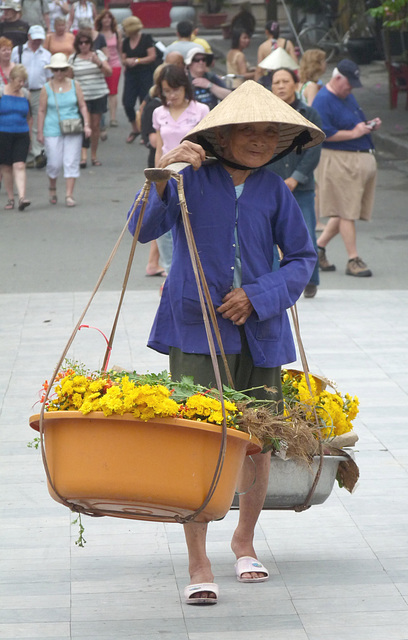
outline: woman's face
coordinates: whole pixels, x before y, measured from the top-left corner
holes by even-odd
[[[291,74],[287,71],[282,69],[277,71],[273,74],[272,83],[272,92],[288,104],[292,104],[296,98],[296,85]]]
[[[53,74],[53,76],[57,82],[61,82],[65,79],[68,68],[55,68],[51,70]]]
[[[12,49],[12,48],[5,46],[4,46],[0,48],[0,60],[2,60],[4,62],[9,62],[11,57]]]
[[[63,35],[66,30],[66,25],[65,21],[56,21],[54,25],[56,35]]]
[[[161,84],[161,88],[162,92],[165,97],[167,106],[170,107],[181,107],[185,100],[185,87],[181,86],[174,88],[170,87],[167,81],[163,80]]]
[[[13,91],[17,91],[21,90],[25,83],[25,79],[23,76],[19,75],[10,80],[9,78],[9,83],[11,86]]]
[[[110,28],[111,26],[111,21],[112,23],[111,17],[109,14],[105,14],[102,19],[101,23],[104,28]]]
[[[258,123],[249,123],[232,125],[228,133],[218,132],[219,143],[223,149],[223,157],[242,165],[252,168],[257,168],[262,166],[272,158],[279,140],[278,125],[274,123],[262,122]]]
[[[246,48],[249,46],[250,42],[250,38],[248,34],[247,33],[243,33],[240,35],[239,42],[239,47],[241,50]]]
[[[92,44],[91,41],[84,36],[80,38],[78,42],[79,50],[79,54],[87,55],[89,53]]]

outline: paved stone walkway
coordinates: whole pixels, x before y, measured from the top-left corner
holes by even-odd
[[[336,487],[327,502],[303,512],[263,511],[256,533],[256,547],[260,558],[268,567],[272,577],[268,583],[253,585],[237,583],[233,571],[234,557],[228,546],[238,515],[231,511],[223,521],[210,524],[208,547],[220,592],[219,604],[211,608],[189,607],[182,604],[182,591],[188,580],[187,559],[181,526],[109,519],[84,518],[86,546],[80,549],[73,543],[79,535],[71,513],[48,496],[40,453],[26,447],[33,434],[27,424],[43,378],[49,378],[74,322],[87,301],[87,294],[5,294],[0,297],[1,382],[0,459],[0,638],[80,639],[131,638],[146,640],[235,640],[249,637],[265,640],[408,640],[408,447],[406,437],[408,401],[406,379],[408,372],[408,291],[327,291],[313,300],[299,300],[302,333],[311,369],[337,381],[340,390],[360,396],[361,412],[354,425],[360,437],[356,457],[362,476],[354,495]],[[141,370],[158,371],[166,367],[166,359],[145,348],[146,337],[157,303],[157,291],[134,291],[127,294],[112,361]],[[104,353],[99,333],[80,331],[71,354],[98,368]],[[99,293],[88,318],[89,324],[98,323],[102,309],[115,307],[117,293]]]

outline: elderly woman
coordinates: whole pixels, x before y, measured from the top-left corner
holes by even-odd
[[[5,207],[6,210],[13,210],[15,206],[13,184],[13,176],[17,188],[18,198],[18,208],[21,212],[32,203],[26,198],[26,160],[30,143],[30,132],[32,120],[29,97],[29,92],[23,87],[29,77],[24,65],[16,64],[10,71],[8,83],[0,89],[0,172],[3,176],[4,184],[8,197],[8,201]]]
[[[52,205],[57,205],[57,179],[63,167],[66,184],[65,204],[68,208],[76,206],[73,194],[76,179],[80,174],[79,167],[80,163],[82,140],[82,134],[62,135],[59,121],[67,119],[78,119],[81,114],[84,122],[84,133],[87,138],[91,133],[89,116],[81,88],[78,82],[70,78],[68,74],[71,69],[66,56],[62,53],[52,55],[50,63],[47,67],[53,72],[53,78],[41,89],[38,119],[38,132],[37,136],[40,143],[45,145],[47,160],[47,174],[49,178],[49,200]]]
[[[107,111],[107,96],[109,92],[105,78],[111,75],[112,71],[105,54],[100,50],[92,51],[92,39],[88,32],[79,31],[75,38],[74,48],[76,53],[70,57],[68,62],[72,65],[74,75],[82,89],[82,90],[90,116],[91,136],[91,161],[93,166],[100,166],[101,162],[97,158],[97,152],[100,133],[100,126],[102,114]],[[81,168],[85,168],[87,164],[87,147],[85,144],[82,149],[81,164]]]
[[[316,255],[300,210],[289,190],[281,179],[263,169],[276,152],[319,143],[325,135],[318,128],[261,86],[249,79],[216,107],[193,129],[179,146],[162,157],[161,167],[177,162],[191,163],[182,170],[186,200],[197,248],[207,280],[230,370],[237,390],[265,386],[276,390],[273,395],[262,388],[258,393],[278,402],[281,398],[280,365],[295,360],[296,354],[286,311],[295,303],[308,282],[316,261]],[[214,374],[194,275],[190,260],[175,181],[164,178],[152,187],[139,239],[147,243],[172,228],[174,243],[173,260],[149,340],[149,347],[170,355],[170,370],[175,381],[183,375],[192,375],[196,383],[213,386]],[[250,460],[243,465],[240,481],[240,517],[231,545],[237,559],[234,572],[240,582],[260,582],[268,579],[268,571],[257,558],[253,542],[254,529],[265,498],[269,474],[270,454],[258,454],[252,457],[256,465],[256,483]],[[190,584],[184,591],[186,604],[216,604],[219,593],[205,549],[207,524],[192,522],[184,525],[189,558]],[[277,243],[284,254],[279,270],[273,272],[273,247]],[[217,162],[205,162],[206,151],[217,157]],[[134,234],[136,224],[135,215],[130,222],[130,230]]]
[[[139,18],[135,16],[130,16],[123,21],[122,25],[124,30],[125,36],[122,47],[122,62],[125,68],[125,78],[123,96],[122,100],[126,115],[131,125],[132,129],[126,141],[128,143],[132,143],[139,134],[136,118],[135,106],[138,99],[141,104],[153,83],[154,63],[156,59],[156,52],[153,39],[151,35],[142,33],[143,25]]]
[[[69,2],[65,2],[62,0],[48,0],[50,25],[49,30],[52,33],[55,29],[55,19],[61,18],[65,21],[66,17],[70,10],[70,6]]]
[[[59,53],[63,53],[68,57],[74,53],[74,47],[75,35],[68,31],[65,17],[56,17],[54,21],[54,28],[53,32],[48,33],[43,45],[52,55]]]

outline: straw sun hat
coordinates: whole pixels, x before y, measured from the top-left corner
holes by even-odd
[[[278,154],[290,148],[292,144],[294,149],[300,146],[306,148],[312,147],[323,142],[325,135],[316,125],[309,121],[289,105],[256,82],[248,80],[230,94],[202,119],[183,139],[202,145],[209,152],[215,151],[215,155],[222,156],[222,149],[218,144],[215,130],[220,127],[228,125],[261,122],[271,122],[279,125],[279,140],[275,153]]]
[[[73,66],[69,63],[66,55],[62,53],[57,53],[53,55],[52,54],[49,64],[44,66],[44,68],[55,69],[64,69],[72,67]]]
[[[282,68],[288,68],[292,70],[296,70],[299,69],[299,65],[295,61],[282,47],[278,47],[274,50],[265,58],[258,64],[259,67],[266,70],[274,70]]]

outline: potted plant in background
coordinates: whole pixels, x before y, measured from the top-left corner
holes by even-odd
[[[377,53],[377,49],[373,19],[367,12],[367,4],[366,0],[348,0],[347,5],[349,39],[348,37],[346,47],[351,59],[358,64],[369,64],[373,60]]]
[[[227,12],[223,12],[222,9],[224,4],[224,0],[206,0],[204,4],[205,6],[205,12],[200,14],[200,18],[201,22],[206,29],[221,27],[220,26],[227,21],[228,16]]]
[[[376,6],[369,9],[369,14],[374,18],[381,21],[384,49],[386,59],[389,63],[393,57],[399,57],[401,61],[408,62],[408,0],[385,0]]]

